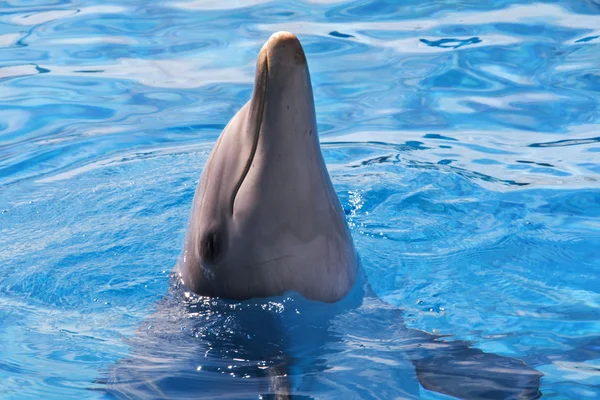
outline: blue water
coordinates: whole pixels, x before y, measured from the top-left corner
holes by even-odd
[[[347,214],[368,280],[381,298],[402,309],[405,325],[472,341],[479,349],[521,359],[544,373],[541,389],[545,397],[559,399],[599,399],[600,393],[600,4],[597,0],[563,1],[360,1],[322,0],[288,1],[4,0],[0,5],[0,392],[1,398],[102,398],[96,382],[131,351],[130,343],[169,287],[169,275],[180,251],[197,178],[220,131],[251,94],[256,53],[274,30],[296,32],[304,46],[312,76],[322,148],[333,182]],[[356,374],[337,371],[340,391],[374,378]],[[379,372],[395,368],[368,346],[362,353]],[[335,329],[340,338],[356,323],[342,318]],[[380,325],[366,325],[362,338],[377,337]],[[308,394],[318,398],[336,398],[334,394],[316,389]],[[421,398],[443,398],[420,388]],[[381,380],[391,388],[402,380]]]

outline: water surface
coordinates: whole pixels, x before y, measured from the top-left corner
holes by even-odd
[[[88,390],[111,365],[128,355],[130,339],[168,289],[168,276],[180,251],[195,185],[209,152],[222,128],[251,95],[256,54],[271,32],[284,29],[297,33],[304,46],[312,76],[322,148],[336,189],[344,207],[369,280],[382,299],[403,309],[407,326],[466,338],[483,350],[522,359],[543,372],[542,391],[547,398],[600,399],[600,4],[597,0],[528,2],[504,0],[487,1],[230,1],[61,0],[32,1],[8,0],[0,4],[0,386],[4,398],[102,398],[102,392]],[[421,398],[441,398],[421,388]],[[316,398],[330,398],[331,394],[314,392]]]

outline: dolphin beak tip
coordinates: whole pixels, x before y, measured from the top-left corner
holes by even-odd
[[[269,65],[282,64],[297,64],[302,65],[306,63],[306,58],[302,47],[297,37],[292,33],[284,31],[280,31],[271,35],[271,36],[261,49],[261,53],[266,52],[269,61]]]

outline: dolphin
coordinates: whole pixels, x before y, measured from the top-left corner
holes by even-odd
[[[195,193],[183,250],[172,275],[171,289],[130,341],[130,354],[113,367],[102,389],[120,398],[254,398],[258,395],[285,398],[296,396],[327,398],[419,398],[421,388],[463,399],[538,399],[541,374],[517,359],[484,352],[464,342],[405,327],[401,310],[379,300],[366,280],[341,206],[328,173],[319,145],[311,83],[306,57],[299,40],[291,33],[279,32],[272,35],[258,54],[254,90],[251,98],[225,127],[205,166]]]
[[[298,39],[290,33],[280,32],[272,35],[259,52],[256,70],[256,78],[252,97],[231,120],[222,133],[202,173],[193,202],[189,225],[179,268],[186,286],[199,295],[230,298],[239,300],[280,295],[288,291],[297,291],[308,299],[334,303],[346,295],[354,283],[358,267],[358,259],[345,217],[325,165],[319,145],[312,88],[305,55]]]

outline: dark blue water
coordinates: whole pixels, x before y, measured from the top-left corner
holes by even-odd
[[[328,168],[347,215],[368,278],[379,296],[402,309],[405,325],[469,340],[482,350],[525,360],[544,374],[541,390],[548,399],[596,399],[600,397],[600,7],[598,0],[526,2],[522,1],[275,1],[7,0],[0,3],[0,391],[2,398],[102,398],[96,383],[113,365],[130,354],[130,343],[169,287],[169,275],[180,251],[196,182],[219,132],[251,94],[255,58],[263,42],[277,29],[295,32],[304,45],[312,75],[321,141]],[[368,346],[360,352],[380,374],[400,367],[401,377],[380,380],[378,391],[417,383],[406,368],[382,359],[381,351]],[[338,390],[349,392],[374,378],[352,371],[352,351],[345,351],[347,369],[335,373]],[[355,328],[353,318],[340,318],[335,329],[339,337]],[[379,334],[380,325],[366,325],[356,346]],[[318,385],[309,394],[317,398],[336,398]],[[444,397],[417,387],[417,395],[430,399]],[[175,363],[172,375],[190,373]]]

